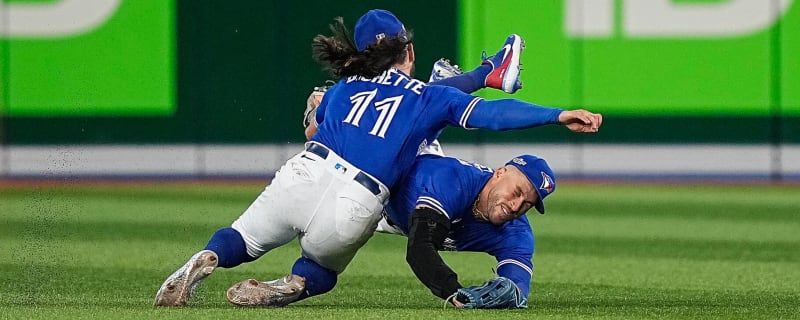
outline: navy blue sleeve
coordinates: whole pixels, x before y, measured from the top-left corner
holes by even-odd
[[[493,248],[489,253],[495,257],[498,263],[497,268],[498,275],[506,277],[512,280],[521,290],[524,296],[527,296],[529,292],[531,279],[533,275],[533,264],[532,259],[535,246],[533,231],[526,217],[523,216],[505,224],[503,229],[500,243]]]
[[[502,276],[511,279],[520,289],[523,296],[527,297],[530,290],[530,284],[532,276],[532,263],[530,259],[509,258],[500,260],[498,256],[498,263],[497,272],[498,276]]]
[[[319,124],[323,122],[325,113],[325,109],[327,108],[328,102],[325,98],[326,97],[333,94],[329,94],[339,88],[341,83],[343,82],[341,80],[334,85],[329,88],[323,96],[319,106],[318,105],[317,110],[315,116],[315,120],[317,124]]]
[[[467,128],[480,128],[498,131],[530,128],[548,124],[557,124],[559,115],[564,109],[541,106],[514,99],[491,100],[493,101],[482,100],[478,101],[467,120]]]
[[[461,226],[454,227],[450,235],[456,244],[458,251],[484,252],[494,257],[497,262],[497,274],[510,279],[517,285],[525,296],[529,294],[531,280],[533,275],[533,264],[532,259],[534,251],[534,242],[533,231],[524,215],[507,223],[501,227],[469,219]]]

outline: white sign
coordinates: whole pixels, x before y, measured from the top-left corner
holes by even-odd
[[[673,37],[677,38],[698,37],[710,37],[714,38],[743,36],[758,32],[770,27],[776,23],[792,4],[792,0],[731,0],[714,3],[675,3],[670,0],[623,0],[620,20],[622,36],[630,38],[644,38]],[[614,0],[565,0],[565,31],[571,37],[614,37]]]
[[[63,0],[53,3],[23,3],[5,4],[0,0],[0,19],[7,19],[7,21],[0,21],[0,37],[57,38],[78,35],[90,31],[99,27],[113,16],[120,4],[121,0]]]

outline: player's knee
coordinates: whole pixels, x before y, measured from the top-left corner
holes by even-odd
[[[303,298],[323,294],[333,289],[337,283],[338,277],[336,272],[322,266],[310,259],[301,256],[295,263],[292,269],[292,273],[303,277],[306,279],[305,284],[305,291],[301,298]]]

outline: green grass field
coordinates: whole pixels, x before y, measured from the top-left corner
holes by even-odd
[[[152,308],[153,297],[164,278],[203,246],[213,232],[233,221],[263,188],[257,184],[156,184],[91,186],[87,185],[0,187],[0,319],[246,319],[255,318],[282,319],[588,319],[600,318],[619,319],[661,318],[672,319],[761,319],[800,318],[800,186],[686,186],[571,184],[567,182],[548,201],[548,215],[529,214],[536,234],[535,270],[529,309],[464,311],[447,308],[417,281],[404,261],[405,239],[397,236],[377,234],[359,253],[332,292],[283,308],[238,308],[228,304],[223,294],[230,285],[245,278],[274,279],[287,273],[300,251],[295,243],[271,252],[257,261],[234,269],[219,269],[204,283],[187,308]],[[492,276],[493,258],[478,253],[444,253],[446,261],[459,273],[462,284],[477,284]]]

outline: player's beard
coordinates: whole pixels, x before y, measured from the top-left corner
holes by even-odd
[[[476,219],[494,224],[491,218],[493,215],[492,210],[496,208],[496,202],[497,202],[496,198],[490,193],[485,203],[479,200],[474,204],[474,208],[473,212]]]
[[[510,207],[505,206],[501,203],[500,198],[496,193],[490,192],[487,198],[487,200],[484,208],[480,208],[482,212],[485,212],[486,220],[491,223],[496,225],[500,225],[508,221],[507,217],[514,215]],[[506,208],[508,215],[503,209]]]

